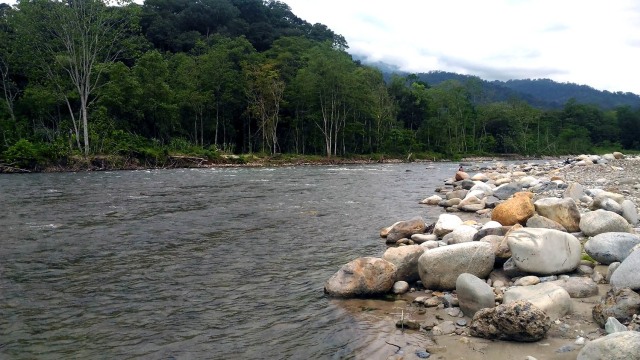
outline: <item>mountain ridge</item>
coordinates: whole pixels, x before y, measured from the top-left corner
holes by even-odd
[[[515,98],[523,100],[535,107],[550,109],[562,108],[568,100],[573,99],[580,103],[593,104],[605,109],[611,109],[621,106],[630,106],[634,108],[640,107],[640,95],[630,92],[599,90],[587,85],[566,82],[562,83],[546,78],[532,79],[513,79],[505,81],[495,80],[486,80],[474,75],[468,75],[445,71],[435,70],[422,73],[412,73],[400,70],[398,66],[381,62],[368,61],[365,57],[352,54],[353,59],[363,64],[379,69],[387,80],[394,74],[404,76],[415,74],[420,81],[424,81],[430,86],[435,86],[445,81],[454,80],[465,82],[472,80],[479,80],[487,102],[504,101]]]

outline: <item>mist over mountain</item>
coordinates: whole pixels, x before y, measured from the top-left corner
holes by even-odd
[[[492,81],[482,79],[476,76],[443,71],[431,71],[424,73],[416,73],[415,75],[430,86],[434,86],[449,80],[455,80],[464,83],[472,80],[480,81],[485,102],[504,101],[515,98],[521,99],[536,107],[547,109],[561,108],[568,100],[574,98],[578,103],[593,104],[605,109],[610,109],[620,106],[628,105],[635,108],[640,106],[640,95],[628,92],[614,92],[598,90],[589,86],[572,83],[561,83],[548,79],[517,79],[505,81],[496,80]],[[397,66],[381,62],[368,61],[364,56],[353,55],[354,60],[376,68],[383,72],[386,80],[394,74],[405,76],[411,74],[400,70]]]

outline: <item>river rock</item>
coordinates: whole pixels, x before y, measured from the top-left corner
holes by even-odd
[[[613,152],[612,155],[613,155],[615,159],[622,159],[626,156],[623,153],[619,152]]]
[[[460,181],[460,187],[465,190],[469,190],[477,183],[471,179],[463,179],[465,180]]]
[[[625,332],[617,332],[589,342],[581,349],[576,360],[640,360],[640,332],[630,331]]]
[[[621,262],[629,255],[632,248],[638,244],[640,244],[640,236],[626,232],[608,232],[604,233],[598,234],[588,240],[584,245],[585,252],[593,259],[603,264],[610,264],[614,262]]]
[[[495,221],[491,221],[487,224],[491,223],[494,224],[498,224],[499,226],[486,227],[486,225],[474,235],[473,241],[478,241],[486,236],[491,235],[495,235],[504,236],[511,228],[511,226],[503,226],[499,223]]]
[[[394,247],[388,248],[385,252],[382,258],[387,261],[395,265],[396,269],[396,276],[395,280],[399,281],[402,280],[409,282],[413,282],[419,280],[418,267],[418,258],[425,252],[425,248],[419,245],[407,245],[409,246]]]
[[[629,288],[611,288],[603,297],[598,304],[596,304],[592,310],[592,315],[595,321],[603,328],[609,317],[613,317],[623,323],[631,320],[634,314],[640,314],[640,295]]]
[[[593,296],[597,295],[599,291],[597,283],[593,281],[591,277],[569,277],[571,278],[552,281],[551,283],[561,287],[567,291],[571,298],[584,298]]]
[[[471,274],[464,273],[459,275],[456,281],[456,291],[458,298],[460,308],[465,315],[472,317],[478,310],[495,306],[495,296],[491,287],[483,280]]]
[[[462,219],[456,215],[450,214],[441,214],[438,218],[434,228],[433,233],[440,238],[454,230],[463,223]]]
[[[397,281],[393,284],[392,291],[395,294],[403,294],[409,291],[409,283],[408,283],[405,281]]]
[[[609,317],[606,322],[605,325],[605,333],[610,334],[618,332],[628,331],[627,327],[620,323],[617,319],[613,317]]]
[[[581,245],[579,240],[574,236],[570,234],[551,229],[529,228],[524,228],[511,232],[505,237],[512,254],[512,258],[516,266],[521,270],[531,273],[543,275],[547,275],[558,274],[572,271],[577,268],[581,258]]]
[[[474,235],[479,231],[475,227],[468,225],[461,225],[451,232],[443,237],[443,241],[450,245],[452,244],[456,244],[465,242],[469,242],[473,241]]]
[[[491,219],[500,223],[505,226],[517,224],[517,223],[526,224],[527,219],[534,215],[535,211],[534,206],[532,201],[533,193],[527,192],[517,192],[513,197],[498,205],[495,208],[492,212]]]
[[[588,209],[595,210],[600,209],[614,212],[621,215],[623,210],[621,204],[612,199],[608,197],[603,193],[596,196],[593,200]]]
[[[461,199],[465,198],[469,190],[463,189],[459,190],[455,190],[450,192],[446,194],[446,198],[447,200],[456,199]]]
[[[584,214],[581,219],[579,225],[581,231],[587,236],[594,236],[602,233],[611,232],[629,232],[633,231],[626,219],[616,213],[600,209],[593,211]]]
[[[438,205],[443,199],[439,196],[437,195],[433,195],[420,201],[420,204],[433,205]]]
[[[454,323],[451,321],[444,321],[433,327],[431,331],[434,336],[448,335],[453,333],[456,331],[456,327]]]
[[[457,171],[455,175],[455,179],[456,181],[460,181],[466,179],[467,179],[470,177],[469,174],[463,171]]]
[[[414,234],[411,236],[411,240],[415,242],[417,244],[421,244],[428,241],[437,241],[437,236],[432,234]]]
[[[440,289],[451,290],[455,288],[458,276],[463,273],[469,273],[481,278],[486,278],[493,268],[495,257],[489,244],[480,242],[469,242],[441,247],[424,252],[420,257],[418,261],[419,274],[424,287],[428,289]]]
[[[470,326],[470,332],[472,336],[490,339],[495,339],[526,342],[532,342],[540,340],[544,338],[551,325],[550,319],[545,312],[526,300],[521,300],[506,304],[500,305],[496,307],[482,309],[475,313]]]
[[[419,245],[425,249],[425,251],[436,248],[440,246],[440,244],[438,241],[428,240]]]
[[[561,199],[555,198],[544,198],[537,200],[534,204],[535,210],[538,214],[556,222],[563,226],[568,232],[575,232],[579,231],[579,224],[581,216],[578,208],[575,202],[572,198],[565,198]]]
[[[367,257],[362,257],[354,260],[346,264],[327,281],[324,286],[324,290],[328,295],[338,297],[349,297],[372,296],[385,294],[391,290],[395,281],[397,267],[390,262],[379,258]]]
[[[608,266],[607,271],[607,273],[605,279],[606,282],[609,283],[612,275],[619,266],[622,263],[618,262],[613,262]]]
[[[568,231],[562,226],[562,225],[555,221],[537,214],[535,214],[530,218],[526,221],[526,227],[533,228],[541,228],[552,229],[564,232]]]
[[[535,285],[529,286],[514,287],[503,293],[503,303],[506,304],[519,300],[527,300],[543,311],[553,320],[560,318],[571,312],[572,308],[571,298],[567,291],[560,287],[550,282],[546,282]]]
[[[514,286],[530,286],[535,285],[540,283],[540,278],[536,276],[525,276],[520,278],[514,282]]]
[[[477,181],[476,181],[474,186],[469,190],[469,194],[467,194],[468,197],[470,193],[471,194],[475,194],[473,195],[479,198],[484,198],[484,197],[493,195],[493,190],[491,186],[483,182]],[[483,194],[481,195],[479,197],[479,194]]]
[[[632,251],[621,263],[612,275],[610,281],[610,285],[617,287],[627,287],[637,291],[640,290],[640,273],[638,272],[640,269],[640,250]]]
[[[479,241],[485,242],[490,244],[494,252],[496,258],[495,261],[497,265],[501,265],[505,263],[511,256],[511,252],[505,240],[505,236],[495,235],[489,235],[484,237]]]
[[[621,204],[622,210],[622,214],[621,214],[632,226],[636,226],[637,225],[639,220],[638,216],[638,212],[634,202],[633,202],[629,200],[624,200]]]
[[[513,183],[509,183],[498,186],[494,189],[493,190],[493,196],[494,196],[501,200],[506,200],[516,193],[520,191],[521,191],[521,187],[517,185],[519,184]]]
[[[426,224],[422,217],[415,217],[411,219],[406,221],[401,221],[394,224],[389,231],[386,237],[387,238],[386,243],[394,243],[398,240],[405,238],[410,238],[414,234],[420,233],[424,233],[426,228]]]
[[[457,205],[460,210],[467,212],[475,212],[481,210],[485,208],[485,203],[484,199],[479,199],[478,197],[471,195],[473,196],[468,196],[464,199]]]
[[[476,181],[486,182],[489,181],[489,177],[486,174],[482,173],[477,173],[471,177],[471,180]]]
[[[564,191],[563,196],[565,198],[572,198],[576,203],[579,202],[582,197],[586,195],[584,189],[582,185],[576,182],[571,182],[568,186],[566,190]]]

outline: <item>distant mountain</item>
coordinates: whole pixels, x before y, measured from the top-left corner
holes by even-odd
[[[475,79],[480,81],[487,102],[503,101],[514,98],[521,99],[536,107],[549,109],[560,108],[571,98],[575,98],[577,102],[596,105],[604,109],[611,109],[619,106],[628,105],[634,108],[640,107],[640,96],[633,93],[601,91],[588,86],[571,83],[561,83],[548,79],[530,79],[499,81],[487,81],[474,76],[442,71],[431,71],[426,73],[416,73],[419,79],[432,86],[436,85],[448,80],[457,80],[463,83]],[[354,56],[355,60],[380,69],[388,80],[393,73],[404,77],[410,73],[399,71],[396,66],[380,62],[369,62],[361,56]]]

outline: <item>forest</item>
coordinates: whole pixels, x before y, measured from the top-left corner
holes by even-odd
[[[558,108],[544,108],[515,96],[495,102],[478,78],[451,79],[432,85],[414,74],[383,76],[382,72],[351,57],[346,39],[322,24],[311,24],[295,15],[285,2],[256,0],[146,0],[142,5],[124,0],[113,3],[102,0],[21,0],[15,5],[0,4],[0,163],[17,168],[42,169],[102,155],[153,166],[165,164],[170,156],[189,155],[214,161],[226,155],[239,155],[278,156],[285,154],[333,158],[366,157],[392,157],[420,159],[454,158],[466,155],[517,154],[531,156],[574,154],[612,150],[640,150],[640,108],[627,105],[607,108],[569,98]]]

